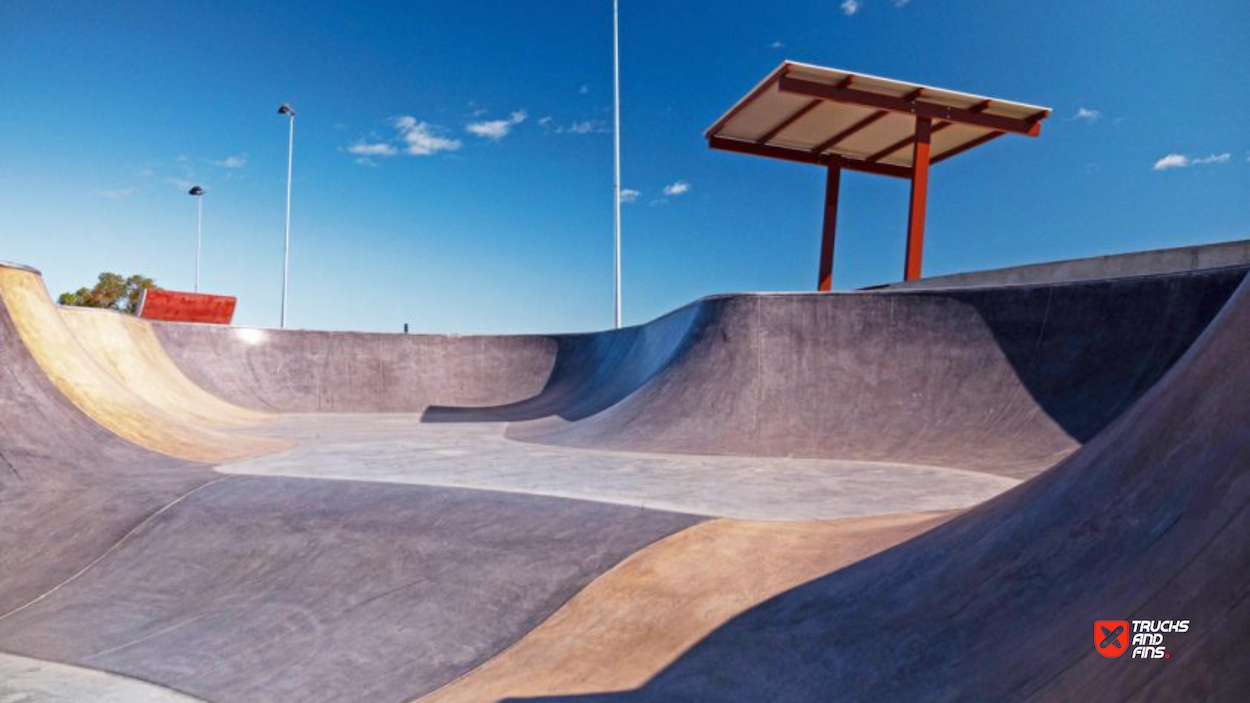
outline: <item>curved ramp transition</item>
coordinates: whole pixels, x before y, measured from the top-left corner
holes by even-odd
[[[62,307],[58,310],[74,336],[101,366],[125,387],[153,406],[183,422],[211,427],[249,426],[276,419],[273,414],[259,412],[228,403],[210,394],[189,379],[170,358],[161,345],[148,321],[114,311],[84,308]]]
[[[1065,462],[1018,488],[897,547],[786,592],[728,622],[643,685],[627,692],[529,698],[525,700],[573,702],[704,701],[855,701],[1244,700],[1250,690],[1250,586],[1244,576],[1250,569],[1250,405],[1250,362],[1244,352],[1250,341],[1250,291],[1243,286],[1184,358],[1129,411]],[[1189,632],[1167,636],[1168,659],[1107,659],[1097,653],[1089,637],[1095,620],[1189,620]]]
[[[82,699],[83,681],[99,681],[99,694],[226,703],[265,701],[587,701],[1244,700],[1250,696],[1249,588],[1250,410],[1250,299],[1239,268],[1050,285],[834,295],[736,295],[704,299],[640,327],[594,334],[460,337],[255,330],[167,323],[148,325],[94,312],[57,311],[34,270],[0,266],[0,672],[15,671],[0,691],[36,703]],[[1089,642],[1094,619],[1188,619],[1190,632],[1168,636],[1168,660],[1104,659]]]
[[[50,299],[39,273],[0,265],[0,296],[13,324],[25,345],[44,373],[71,402],[96,422],[126,440],[157,452],[184,459],[209,463],[218,463],[284,449],[290,445],[282,441],[256,437],[230,436],[186,422],[149,403],[101,366],[67,326]]]

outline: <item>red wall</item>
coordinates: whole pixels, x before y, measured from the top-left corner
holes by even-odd
[[[152,320],[207,323],[229,325],[232,320],[237,301],[235,297],[172,291],[157,289],[150,289],[145,292],[140,311],[140,317]]]

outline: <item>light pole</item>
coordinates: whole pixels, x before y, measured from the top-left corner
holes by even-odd
[[[280,328],[285,328],[285,324],[289,277],[290,229],[291,197],[291,188],[293,153],[293,141],[295,110],[287,103],[283,103],[278,110],[279,114],[289,115],[288,169],[287,176],[286,211],[282,299],[280,317]]]
[[[205,192],[201,186],[197,185],[191,188],[188,193],[196,198],[197,206],[197,224],[195,278],[194,292],[198,293],[200,288],[201,259],[202,239],[202,208],[203,196]]]
[[[619,50],[619,21],[618,0],[613,0],[613,59],[614,81],[614,254],[614,327],[620,329],[622,321],[621,266],[621,150]]]

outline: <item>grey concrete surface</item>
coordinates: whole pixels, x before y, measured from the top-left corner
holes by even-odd
[[[1239,269],[1072,284],[928,293],[774,294],[721,296],[698,301],[646,325],[604,333],[523,337],[463,338],[267,331],[261,339],[210,326],[159,325],[160,340],[188,374],[233,403],[288,411],[308,408],[421,412],[428,422],[510,422],[509,438],[572,447],[649,452],[802,457],[962,468],[1024,479],[1050,466],[1092,437],[1139,398],[1192,343],[1245,274]],[[384,400],[375,403],[336,401],[343,395]]]
[[[934,293],[727,296],[701,302],[686,331],[684,347],[654,367],[646,383],[593,414],[554,412],[509,426],[510,438],[549,444],[640,451],[817,457],[956,467],[1024,478],[1048,467],[1098,433],[1151,387],[1200,334],[1245,274],[1224,270],[1165,277],[1031,287]],[[591,393],[604,381],[593,368],[580,385]],[[460,410],[459,419],[474,419],[482,410]],[[444,419],[447,411],[430,410],[427,419]]]
[[[681,701],[1148,700],[1246,700],[1250,695],[1250,541],[1250,359],[1250,291],[1235,294],[1245,269],[1223,269],[1154,277],[976,290],[725,296],[700,301],[644,326],[603,334],[465,338],[237,330],[185,325],[161,325],[162,341],[186,372],[226,400],[261,409],[409,413],[393,416],[287,418],[277,428],[302,442],[288,455],[222,469],[270,475],[226,475],[140,450],[103,431],[56,392],[0,318],[0,650],[149,681],[211,701],[407,701],[465,672],[519,638],[593,578],[642,546],[705,518],[654,507],[774,519],[939,507],[924,500],[970,502],[1043,472],[923,536],[774,598],[722,626],[640,689],[560,700]],[[1091,622],[1107,617],[1190,619],[1191,636],[1170,638],[1168,662],[1105,661],[1090,646]]]
[[[619,693],[526,699],[545,703],[736,702],[812,703],[828,701],[1246,701],[1250,694],[1250,476],[1250,284],[1245,284],[1183,359],[1128,412],[1063,463],[1020,487],[897,547],[780,595],[728,622],[639,689]],[[1189,632],[1164,636],[1168,660],[1104,659],[1090,641],[1095,619],[1190,620]]]
[[[581,450],[514,442],[503,438],[501,424],[422,424],[416,415],[317,415],[288,417],[263,429],[264,433],[297,439],[297,448],[285,453],[219,466],[222,473],[345,479],[469,488],[563,497],[720,517],[762,520],[810,520],[903,512],[955,509],[974,505],[1016,485],[1018,480],[985,473],[935,467],[828,460],[679,455]]]
[[[95,670],[0,653],[0,703],[207,703],[157,685]]]
[[[144,526],[111,556],[43,600],[0,621],[0,651],[102,669],[153,682],[218,703],[404,701],[444,684],[506,647],[554,611],[593,578],[643,546],[701,520],[696,517],[582,501],[442,488],[239,476],[207,486]]]
[[[186,493],[219,477],[206,466],[161,456],[126,443],[87,418],[53,386],[23,345],[6,310],[0,306],[0,616],[31,601],[91,563],[142,521]]]
[[[892,283],[873,288],[888,290],[927,290],[979,286],[1032,285],[1154,275],[1162,275],[1221,268],[1244,268],[1250,265],[1250,239],[1228,242],[1106,255],[928,277],[916,280]]]
[[[160,322],[153,327],[170,356],[192,380],[213,394],[232,403],[257,410],[300,413],[315,412],[416,412],[432,404],[495,405],[526,398],[541,390],[550,373],[557,349],[554,339],[544,336],[476,336],[383,334],[281,330]]]

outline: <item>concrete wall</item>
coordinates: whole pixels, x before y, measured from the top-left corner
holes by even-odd
[[[1229,267],[1250,264],[1250,240],[1228,242],[1067,260],[930,277],[915,281],[895,283],[872,287],[892,290],[952,288],[993,285],[1038,284],[1173,273],[1195,270]]]

